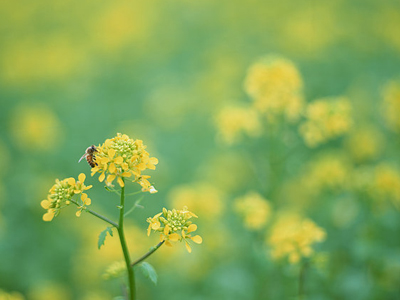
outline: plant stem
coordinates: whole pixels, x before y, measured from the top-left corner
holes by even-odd
[[[108,223],[117,228],[118,228],[118,224],[114,222],[106,217],[90,209],[86,208],[83,210],[91,214]],[[79,203],[71,199],[70,201],[80,207]]]
[[[120,212],[119,223],[117,228],[124,257],[127,269],[128,275],[129,297],[130,300],[134,300],[135,298],[135,284],[134,271],[131,265],[129,253],[125,238],[124,231],[124,216],[125,194],[125,187],[121,187],[121,195]]]
[[[302,264],[300,268],[299,277],[299,287],[298,294],[299,300],[300,300],[304,299],[305,291],[304,293],[304,288],[305,274],[307,266],[307,262],[302,262]]]
[[[139,258],[130,265],[133,267],[137,264],[141,262],[151,255],[153,253],[159,248],[162,246],[165,241],[164,239],[163,241],[159,242],[156,246],[152,247],[148,252],[141,257]]]

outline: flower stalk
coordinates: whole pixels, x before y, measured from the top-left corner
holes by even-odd
[[[135,299],[135,280],[134,271],[131,265],[130,257],[124,233],[124,217],[125,195],[125,188],[123,185],[121,188],[121,195],[120,210],[119,223],[117,229],[120,240],[121,245],[127,269],[128,275],[129,297],[128,299],[133,300]]]
[[[147,258],[157,250],[164,244],[165,240],[159,242],[156,246],[152,247],[148,252],[141,257],[136,260],[137,261],[132,262],[131,266],[133,267],[141,262]]]

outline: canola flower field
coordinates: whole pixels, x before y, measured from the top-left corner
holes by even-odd
[[[290,299],[313,300],[344,299],[400,299],[400,34],[400,4],[394,1],[361,0],[347,1],[182,0],[148,1],[25,1],[0,2],[0,300],[219,299]],[[84,152],[94,144],[93,156]]]

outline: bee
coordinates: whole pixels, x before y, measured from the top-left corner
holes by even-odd
[[[96,163],[95,162],[95,157],[94,153],[97,152],[97,149],[95,145],[92,145],[86,149],[85,154],[79,159],[78,164],[83,158],[87,158],[86,159],[89,165],[93,168],[98,164]]]

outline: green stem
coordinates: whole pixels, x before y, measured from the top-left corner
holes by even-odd
[[[119,219],[119,223],[117,228],[124,257],[128,273],[129,298],[130,300],[134,300],[135,298],[135,284],[134,271],[131,265],[129,253],[125,238],[124,231],[124,216],[125,194],[125,187],[122,187],[121,190],[120,214]]]
[[[300,268],[299,277],[299,285],[298,296],[299,300],[300,300],[304,299],[305,291],[304,292],[304,287],[305,275],[307,266],[307,262],[302,262],[302,264]]]
[[[91,214],[108,223],[117,228],[118,228],[118,224],[114,222],[106,217],[90,209],[86,208],[83,210]],[[71,199],[70,201],[75,204],[79,207],[81,206],[80,204],[75,201]]]
[[[155,246],[151,248],[148,252],[141,257],[139,258],[130,265],[133,267],[137,264],[141,262],[151,255],[152,254],[159,248],[160,248],[165,241],[166,240],[163,240]]]

